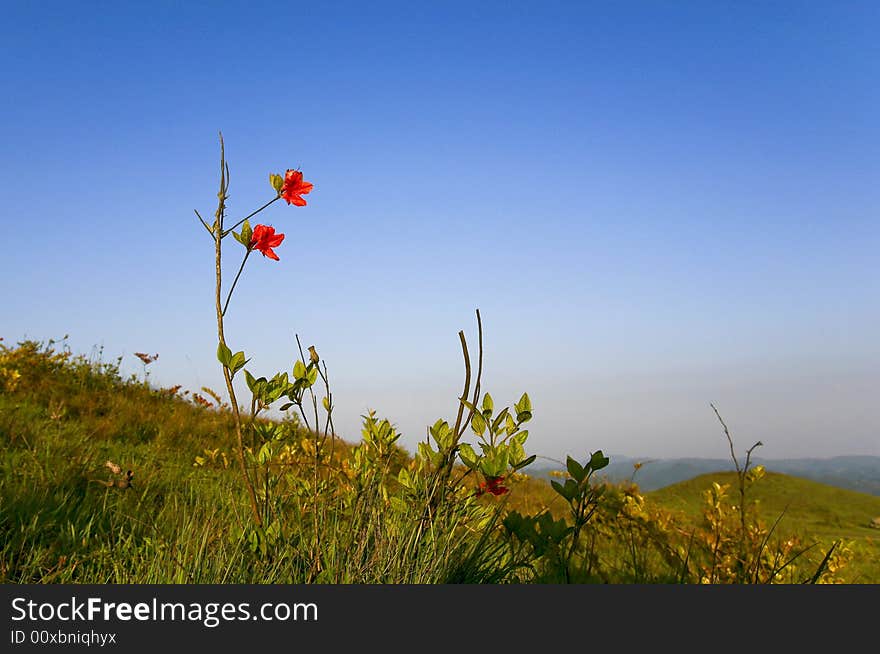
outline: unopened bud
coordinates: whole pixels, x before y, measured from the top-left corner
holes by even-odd
[[[284,181],[283,177],[280,175],[272,173],[274,174],[270,174],[270,183],[276,192],[280,194],[283,187]]]

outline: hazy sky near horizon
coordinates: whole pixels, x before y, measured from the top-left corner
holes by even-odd
[[[878,253],[880,234],[880,3],[773,2],[223,3],[20,3],[4,3],[0,25],[0,176],[2,180],[0,334],[6,341],[69,337],[75,353],[102,346],[105,360],[122,356],[125,371],[140,372],[135,350],[161,355],[149,370],[156,385],[223,388],[215,353],[212,244],[192,211],[213,215],[218,181],[218,129],[223,131],[231,174],[229,217],[236,220],[272,197],[267,174],[298,166],[315,186],[304,208],[275,204],[258,218],[286,235],[277,262],[252,255],[228,313],[227,338],[253,358],[248,368],[258,375],[292,368],[295,335],[316,346],[331,370],[339,430],[350,440],[359,438],[359,416],[372,408],[398,425],[410,450],[438,417],[453,419],[463,374],[457,332],[463,329],[476,350],[475,308],[480,308],[485,332],[484,388],[502,405],[528,391],[535,407],[527,451],[551,457],[594,451],[648,457],[727,456],[727,444],[709,404],[716,403],[741,451],[761,439],[764,458],[880,453]],[[241,247],[225,240],[227,284],[237,270]]]

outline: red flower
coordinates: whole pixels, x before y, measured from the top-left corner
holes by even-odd
[[[478,496],[488,492],[496,496],[500,496],[509,492],[509,489],[503,485],[504,477],[487,477],[485,482],[480,482],[477,492]]]
[[[293,204],[297,206],[304,206],[308,203],[301,196],[310,192],[313,188],[313,184],[304,181],[302,172],[297,170],[288,169],[286,173],[283,185],[280,194],[286,200],[288,204]]]
[[[285,234],[276,234],[273,227],[260,224],[254,226],[250,247],[259,251],[265,256],[277,261],[279,258],[275,253],[272,248],[277,247],[284,240]]]

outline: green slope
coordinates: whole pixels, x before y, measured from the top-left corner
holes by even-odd
[[[794,534],[804,537],[806,542],[817,541],[826,547],[838,539],[844,539],[853,551],[848,578],[857,583],[880,583],[880,530],[870,527],[871,521],[880,516],[880,497],[844,489],[797,477],[768,471],[764,478],[752,485],[747,492],[747,499],[757,500],[760,517],[769,525],[782,515],[777,529],[780,535]],[[701,519],[704,503],[703,492],[715,482],[730,485],[730,500],[738,498],[736,472],[718,472],[703,475],[646,494],[650,500],[674,511],[680,511],[695,521]]]
[[[206,409],[177,388],[158,390],[135,378],[122,379],[118,363],[89,360],[28,343],[13,349],[0,345],[0,582],[68,582],[249,583],[284,579],[276,569],[255,570],[234,541],[222,536],[246,509],[235,469],[218,460],[204,466],[193,466],[196,457],[211,458],[223,449],[232,457],[233,427],[228,413]],[[868,527],[880,514],[880,498],[773,472],[754,485],[752,497],[760,500],[763,520],[769,524],[785,510],[779,532],[817,540],[827,549],[836,539],[845,539],[853,554],[846,576],[847,581],[880,584],[880,530]],[[720,471],[648,493],[648,498],[694,522],[701,518],[704,491],[715,481],[735,486],[736,474]],[[564,503],[545,480],[538,477],[517,482],[509,507],[535,514],[548,507],[560,517],[567,513]],[[102,484],[108,477],[107,460],[125,464],[135,470],[134,492],[110,493]]]

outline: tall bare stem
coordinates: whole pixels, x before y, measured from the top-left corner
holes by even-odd
[[[212,231],[215,242],[215,260],[216,282],[215,295],[218,335],[219,343],[226,347],[224,328],[224,309],[221,298],[222,282],[221,253],[221,242],[223,235],[223,224],[229,180],[228,166],[225,161],[225,153],[222,132],[220,136],[221,156],[221,174],[220,189],[218,195],[219,202]],[[232,410],[234,416],[237,442],[237,457],[240,469],[248,494],[255,522],[258,527],[262,527],[263,523],[253,483],[249,476],[245,462],[241,417],[232,381],[232,376],[228,367],[224,365],[223,372]]]

